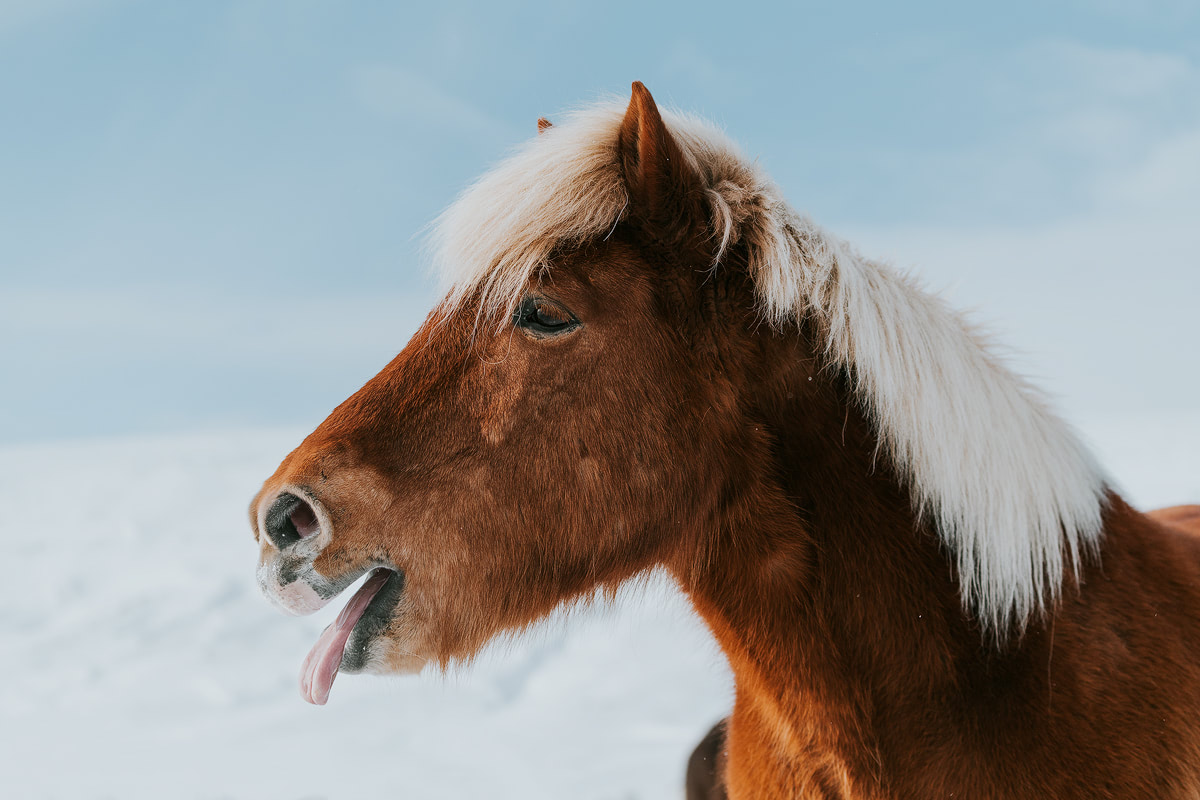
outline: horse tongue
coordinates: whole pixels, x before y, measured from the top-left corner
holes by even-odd
[[[341,664],[345,646],[353,630],[373,598],[387,581],[392,571],[384,568],[377,568],[353,596],[334,622],[325,629],[306,657],[301,668],[300,683],[301,695],[308,703],[322,706],[327,702],[330,690]]]

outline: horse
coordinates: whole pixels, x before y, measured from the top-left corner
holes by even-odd
[[[523,630],[562,606],[657,570],[671,576],[710,629],[731,667],[737,693],[731,713],[698,753],[693,786],[728,798],[1179,798],[1200,796],[1200,508],[1188,507],[1146,516],[1128,505],[1078,436],[1033,388],[999,362],[961,316],[903,274],[869,259],[792,208],[764,171],[704,120],[659,109],[647,88],[635,82],[629,103],[599,103],[551,125],[467,189],[431,227],[431,256],[445,278],[446,293],[398,357],[338,407],[284,459],[250,504],[261,591],[290,614],[310,614],[367,576],[304,661],[300,690],[309,703],[324,704],[338,672],[396,674],[468,661],[494,636]]]

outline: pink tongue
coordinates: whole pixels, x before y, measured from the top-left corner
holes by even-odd
[[[330,690],[341,664],[345,646],[352,631],[371,601],[392,574],[391,570],[384,568],[376,568],[343,609],[335,621],[325,629],[303,662],[300,677],[301,696],[310,704],[323,705],[327,702]]]

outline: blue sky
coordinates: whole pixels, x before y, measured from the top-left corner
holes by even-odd
[[[796,206],[872,254],[916,271],[1014,348],[1013,362],[1052,392],[1069,414],[1157,414],[1200,407],[1195,354],[1200,335],[1200,11],[1194,2],[962,3],[686,3],[669,12],[644,3],[475,3],[233,2],[157,3],[134,0],[9,0],[0,8],[0,441],[267,425],[312,426],[399,350],[436,297],[420,256],[418,232],[469,181],[533,131],[536,118],[646,82],[660,102],[710,116],[766,165]]]

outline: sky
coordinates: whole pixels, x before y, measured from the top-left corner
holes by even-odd
[[[159,3],[142,0],[6,0],[0,3],[0,442],[280,426],[312,427],[399,351],[438,296],[421,251],[421,230],[471,180],[535,131],[535,120],[607,96],[627,97],[631,80],[644,80],[660,103],[708,116],[763,164],[795,206],[871,255],[912,271],[989,331],[1013,365],[1050,393],[1066,415],[1155,416],[1200,410],[1200,313],[1200,6],[1190,0],[1007,3],[686,3],[669,10],[644,3],[364,3],[331,1]]]

